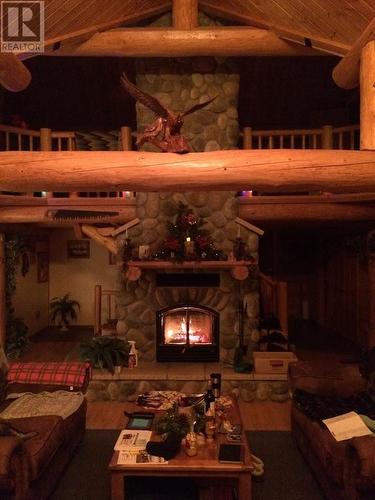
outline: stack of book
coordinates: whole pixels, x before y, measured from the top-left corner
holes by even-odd
[[[117,463],[123,465],[135,464],[134,465],[153,463],[167,463],[163,458],[149,455],[146,451],[146,446],[151,437],[152,432],[147,430],[132,430],[126,429],[121,431],[114,447],[114,450],[119,452]]]

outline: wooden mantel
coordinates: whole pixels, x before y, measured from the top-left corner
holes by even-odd
[[[94,152],[80,151],[46,152],[0,152],[0,191],[66,191],[70,192],[83,191],[142,191],[147,192],[218,190],[238,190],[247,189],[272,192],[305,191],[309,192],[318,191],[337,193],[362,192],[375,192],[375,151],[324,150],[227,150],[181,155],[169,153],[98,151]]]
[[[142,273],[142,270],[173,270],[190,269],[194,270],[203,269],[222,269],[229,270],[233,278],[241,281],[246,279],[249,273],[248,266],[254,265],[254,261],[236,261],[232,260],[222,261],[206,261],[186,261],[182,262],[166,261],[130,261],[126,262],[126,268],[125,275],[129,281],[137,281],[140,277]]]

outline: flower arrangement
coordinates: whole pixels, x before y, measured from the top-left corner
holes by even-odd
[[[224,260],[226,257],[221,250],[217,249],[207,231],[202,227],[205,223],[205,219],[195,216],[194,211],[180,201],[178,208],[178,212],[174,223],[167,223],[168,234],[160,249],[153,257],[157,259],[182,261],[193,260]]]

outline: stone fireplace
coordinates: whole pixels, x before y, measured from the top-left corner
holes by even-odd
[[[158,318],[161,311],[176,310],[185,305],[200,307],[205,311],[212,310],[217,320],[220,335],[215,339],[216,351],[213,359],[228,363],[233,363],[234,351],[238,341],[239,315],[239,302],[246,298],[247,308],[244,324],[245,342],[257,335],[259,298],[257,276],[250,274],[246,280],[240,281],[233,278],[229,270],[204,269],[204,261],[199,269],[179,269],[177,262],[176,269],[144,269],[139,279],[133,282],[126,279],[123,272],[120,276],[120,293],[117,299],[117,307],[119,316],[118,332],[129,340],[136,340],[140,361],[166,361],[163,354],[157,352]],[[233,221],[237,215],[237,201],[234,193],[220,192],[209,193],[141,193],[137,195],[137,215],[142,221],[128,232],[136,249],[139,245],[150,245],[152,253],[157,249],[161,238],[165,232],[166,222],[172,220],[177,210],[177,201],[184,201],[199,214],[205,216],[206,225],[216,245],[227,253],[231,252],[238,230],[238,225]],[[258,236],[244,229],[241,236],[247,243],[253,257],[257,262]],[[175,351],[182,351],[181,346],[175,347]],[[193,356],[188,361],[199,360]],[[174,360],[182,360],[179,354]]]
[[[199,269],[200,279],[194,279],[198,273],[194,270],[146,270],[135,283],[121,277],[121,293],[118,299],[119,322],[118,327],[120,333],[130,340],[135,340],[139,351],[140,360],[154,361],[165,356],[156,350],[157,322],[158,313],[166,308],[173,310],[186,304],[211,309],[219,318],[217,322],[221,337],[216,340],[215,360],[231,362],[238,339],[238,315],[239,303],[246,295],[248,303],[253,304],[248,309],[244,327],[245,335],[250,338],[257,328],[258,312],[258,281],[254,275],[243,281],[234,280],[226,269],[215,272],[217,280],[212,282],[207,281],[210,273],[208,269]],[[214,101],[207,107],[186,117],[182,130],[193,151],[206,151],[232,149],[238,149],[239,131],[237,106],[238,102],[239,76],[234,58],[195,57],[191,58],[160,58],[138,60],[136,64],[136,83],[139,88],[156,97],[173,112],[182,112],[194,105],[215,97]],[[235,192],[205,192],[145,193],[139,192],[136,199],[137,206],[136,210],[140,223],[128,232],[134,246],[149,245],[153,254],[167,235],[167,224],[174,220],[181,202],[191,208],[197,216],[205,220],[204,228],[209,234],[217,248],[228,254],[232,251],[239,230],[235,220],[238,215],[238,204]],[[137,102],[137,127],[139,133],[154,120],[153,113]],[[241,236],[247,245],[256,263],[258,259],[258,235],[242,228]],[[172,275],[177,275],[177,283],[170,285],[160,282],[160,278]],[[154,24],[160,26],[170,25],[170,16],[164,16]],[[210,18],[200,15],[200,25],[215,24]],[[153,146],[146,144],[141,149],[156,150]],[[185,352],[193,352],[190,346]],[[183,350],[176,346],[167,346]]]
[[[252,274],[244,281],[235,280],[228,269],[204,269],[203,264],[198,269],[144,269],[138,281],[127,280],[122,271],[119,275],[118,316],[117,332],[128,340],[136,340],[140,363],[136,370],[127,370],[116,380],[104,373],[98,373],[95,381],[91,382],[87,396],[90,400],[101,399],[117,399],[121,401],[135,401],[139,393],[151,390],[177,390],[188,394],[204,392],[210,372],[222,372],[222,392],[238,395],[245,401],[271,398],[276,401],[284,401],[289,398],[288,383],[278,378],[267,381],[257,379],[254,373],[235,373],[233,369],[234,354],[239,332],[239,304],[243,301],[247,304],[243,327],[245,343],[258,337],[259,296],[257,275]],[[182,112],[197,104],[216,97],[208,107],[186,117],[182,130],[193,151],[233,150],[235,156],[239,141],[238,104],[239,76],[234,58],[194,57],[138,60],[136,64],[136,85],[158,99],[173,112]],[[182,185],[179,192],[138,192],[136,198],[136,216],[141,222],[130,229],[128,235],[135,248],[148,244],[153,254],[167,235],[166,225],[174,219],[178,212],[178,206],[181,201],[206,221],[204,226],[216,246],[227,254],[231,252],[239,230],[235,220],[238,215],[238,204],[235,192],[185,192]],[[215,359],[219,361],[177,363],[173,362],[185,351],[193,353],[192,347],[211,349],[211,344],[216,348]],[[240,236],[245,241],[254,261],[258,263],[258,235],[242,228]],[[154,120],[154,115],[142,105],[137,104],[137,127],[139,133]],[[159,344],[167,348],[176,348],[171,357],[164,358],[165,353],[156,349]],[[153,25],[158,26],[171,26],[170,16],[164,16]],[[199,15],[199,25],[217,24],[205,16]],[[141,149],[156,150],[147,143]],[[119,238],[119,247],[125,237],[123,233]],[[172,330],[169,342],[168,330]],[[205,318],[208,311],[211,319]]]

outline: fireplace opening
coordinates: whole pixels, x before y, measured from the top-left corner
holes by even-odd
[[[219,313],[212,309],[204,306],[190,305],[184,305],[170,307],[157,311],[157,340],[156,353],[157,361],[219,361]]]

